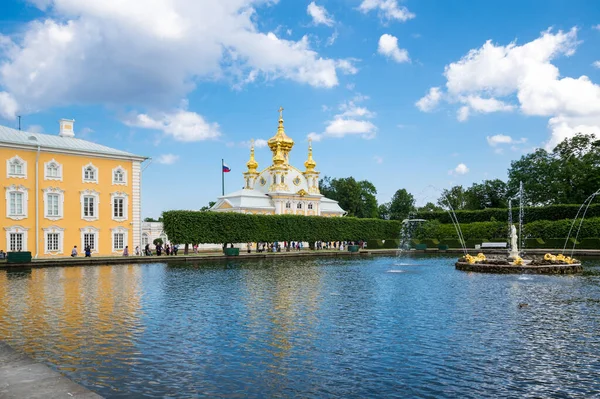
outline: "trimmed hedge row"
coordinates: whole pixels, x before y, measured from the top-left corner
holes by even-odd
[[[576,205],[565,204],[563,205],[554,205],[542,207],[524,207],[525,221],[527,223],[540,220],[550,220],[573,219],[576,215],[581,205]],[[456,215],[459,223],[467,223],[497,221],[503,221],[508,220],[508,209],[500,209],[490,208],[476,211],[460,210],[456,211]],[[447,211],[438,211],[436,212],[417,212],[414,217],[429,220],[437,220],[442,223],[447,224],[453,223]],[[586,214],[586,218],[600,217],[600,204],[593,204],[589,206]],[[518,221],[519,213],[518,205],[512,209],[513,221]]]
[[[464,239],[468,241],[474,239],[488,241],[503,241],[507,240],[508,232],[508,227],[507,223],[501,222],[477,222],[471,223],[461,224],[461,228]],[[542,220],[524,224],[524,236],[540,238],[544,240],[559,237],[568,237],[572,224],[573,220],[560,220],[554,221]],[[414,238],[421,239],[429,239],[458,238],[455,228],[452,224],[443,224],[433,220],[424,223],[415,229]],[[579,234],[578,239],[600,237],[600,218],[586,218],[583,222]],[[571,237],[575,236],[579,227],[579,220],[571,233]]]
[[[381,239],[392,237],[399,237],[401,226],[401,221],[392,221],[346,217],[342,218],[330,218],[314,216],[286,215],[256,215],[233,213],[187,211],[167,211],[163,213],[164,229],[171,242],[190,243],[198,244],[207,243],[219,244],[223,243],[297,241],[313,242],[318,241],[346,241]]]

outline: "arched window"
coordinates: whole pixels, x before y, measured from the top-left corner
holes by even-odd
[[[46,180],[60,180],[62,176],[61,175],[60,165],[56,161],[52,160],[46,164],[46,176],[44,176]]]
[[[150,243],[149,235],[147,233],[143,233],[142,236],[142,246],[144,246],[144,247]]]
[[[7,160],[7,177],[26,178],[27,176],[27,162],[22,159],[18,156],[14,156],[14,157]]]
[[[291,204],[292,203],[288,202],[286,204],[286,209],[290,209],[291,208]]]
[[[83,181],[85,182],[89,182],[98,183],[98,169],[91,163],[83,167]]]
[[[113,179],[112,177],[112,183],[116,185],[126,185],[127,183],[127,175],[125,169],[124,169],[120,166],[119,166],[112,170]]]
[[[302,203],[298,203],[297,205],[297,209],[302,209]]]
[[[311,210],[313,209],[313,204],[311,203],[308,204],[308,209]]]

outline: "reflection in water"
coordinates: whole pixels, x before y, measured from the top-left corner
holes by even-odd
[[[584,277],[534,276],[530,278],[457,272],[452,266],[453,258],[411,258],[409,270],[399,269],[396,258],[338,259],[265,260],[192,266],[138,265],[36,269],[23,273],[0,271],[0,338],[106,397],[301,397],[306,398],[345,397],[593,397],[600,389],[599,374],[600,279],[596,262],[588,262]],[[521,310],[518,303],[530,304]]]

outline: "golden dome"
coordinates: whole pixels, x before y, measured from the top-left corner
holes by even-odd
[[[287,161],[289,152],[290,152],[294,144],[294,140],[287,136],[284,129],[282,113],[283,111],[283,107],[280,107],[279,112],[280,114],[279,119],[279,123],[278,127],[277,132],[273,137],[268,140],[268,146],[275,155],[277,149],[277,145],[279,144],[284,157],[284,161],[288,162]]]
[[[276,152],[273,158],[273,163],[275,166],[279,166],[283,165],[286,161],[281,149],[281,143],[277,142],[276,145]]]
[[[257,172],[258,164],[255,159],[254,152],[254,141],[252,138],[251,145],[251,151],[250,158],[246,165],[247,165],[248,171],[250,173],[255,173]]]
[[[304,164],[306,168],[306,172],[314,172],[315,166],[316,168],[316,163],[313,159],[312,154],[312,140],[309,139],[309,143],[308,158],[305,162]]]

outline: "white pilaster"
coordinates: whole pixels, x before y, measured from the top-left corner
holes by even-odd
[[[132,187],[132,203],[131,210],[132,214],[131,218],[132,222],[133,238],[133,242],[130,249],[132,253],[137,245],[142,249],[141,240],[141,162],[135,160],[132,164],[132,177],[131,181]]]

